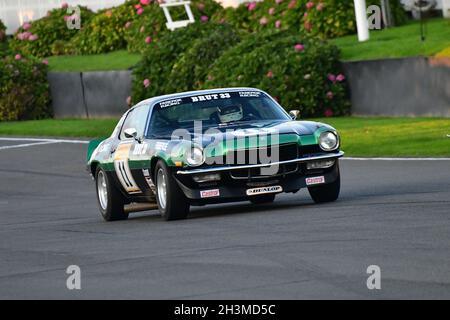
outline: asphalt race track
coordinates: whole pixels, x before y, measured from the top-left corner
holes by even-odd
[[[195,299],[293,299],[316,298],[338,299],[419,298],[450,298],[450,161],[367,161],[341,160],[343,184],[340,201],[324,205],[314,205],[306,191],[278,197],[274,204],[254,206],[247,202],[194,208],[188,221],[163,222],[155,211],[132,214],[127,222],[104,223],[97,209],[94,186],[84,167],[87,145],[78,143],[45,143],[34,145],[35,141],[0,141],[0,299],[61,298],[65,299],[102,298]],[[66,267],[77,264],[81,269],[81,290],[67,290],[66,285]],[[368,290],[366,268],[377,264],[381,270],[381,290]],[[2,148],[28,143],[32,145],[14,148]]]

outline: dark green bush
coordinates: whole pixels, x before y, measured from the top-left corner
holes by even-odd
[[[8,56],[1,58],[0,65],[0,121],[21,120],[25,120],[47,118],[52,116],[50,104],[49,86],[47,79],[47,65],[33,58],[26,59],[19,55],[14,56]]]
[[[226,26],[219,24],[196,22],[185,28],[180,28],[168,33],[157,42],[150,44],[145,52],[141,61],[136,67],[133,72],[134,77],[133,84],[133,101],[139,101],[153,96],[170,93],[178,90],[175,85],[171,83],[176,75],[175,71],[173,71],[175,64],[177,69],[183,69],[176,64],[186,54],[192,59],[191,49],[197,52],[205,52],[209,47],[200,49],[195,45],[204,38],[222,32],[227,35],[227,39],[233,39],[237,36]],[[219,53],[210,52],[209,59],[213,59]],[[186,77],[187,68],[179,71]],[[200,75],[205,72],[197,68],[197,74]],[[144,80],[148,79],[149,85],[144,86]],[[207,68],[210,62],[206,62],[202,67]],[[217,40],[218,36],[214,36],[214,40]],[[225,40],[231,43],[234,40]],[[197,78],[194,82],[201,81]],[[188,67],[196,67],[194,66],[185,66]]]
[[[394,24],[398,26],[403,24],[408,21],[407,15],[402,4],[401,4],[400,0],[395,0],[389,2],[390,7],[392,16],[394,20]],[[379,5],[380,7],[380,0],[366,0],[366,2],[367,6],[374,5]]]
[[[346,93],[345,78],[341,73],[338,48],[311,36],[298,34],[294,35],[288,31],[269,31],[263,34],[249,36],[239,44],[224,53],[214,64],[208,75],[204,88],[250,86],[265,90],[275,97],[287,110],[300,109],[304,116],[327,116],[348,114],[350,105]]]
[[[68,28],[66,20],[68,16],[66,8],[60,8],[49,11],[46,16],[31,23],[25,23],[19,28],[11,42],[11,47],[14,51],[19,52],[26,56],[45,57],[52,55],[52,46],[55,41],[67,41],[69,40],[80,32],[80,30]],[[81,11],[81,23],[82,27],[89,23],[89,21],[93,15],[92,11],[91,11],[85,7],[80,7]]]
[[[161,37],[170,32],[166,26],[166,20],[163,11],[157,2],[153,2],[148,5],[142,6],[143,10],[142,14],[137,16],[134,20],[128,21],[127,26],[126,38],[128,50],[131,52],[144,52],[150,43],[158,41]],[[218,3],[213,0],[193,0],[191,3],[191,8],[196,21],[209,20],[212,15],[222,10],[222,8]],[[173,20],[187,19],[184,7],[174,7],[169,9]]]
[[[185,52],[181,54],[172,68],[168,81],[169,87],[168,91],[176,92],[193,90],[202,86],[214,61],[221,56],[224,51],[232,47],[240,41],[240,39],[235,30],[228,26],[217,26],[217,30],[206,36],[195,41]]]
[[[6,27],[0,19],[0,58],[8,54],[8,42],[6,34]]]
[[[83,28],[70,42],[69,48],[73,48],[76,54],[93,54],[104,53],[120,49],[126,48],[126,42],[125,38],[126,28],[126,23],[135,19],[137,15],[135,5],[139,5],[139,0],[130,0],[119,6],[104,10],[99,11]]]
[[[184,29],[180,29],[163,37],[159,42],[152,45],[144,55],[143,59],[134,71],[133,90],[133,101],[136,102],[154,96],[170,93],[209,88],[247,86],[257,87],[267,91],[277,99],[287,110],[300,108],[305,116],[327,116],[348,114],[350,105],[347,96],[345,78],[342,73],[339,61],[339,51],[336,47],[304,33],[300,34],[291,30],[270,30],[246,36],[243,41],[238,43],[239,37],[230,25],[208,24],[194,24]]]
[[[6,40],[6,27],[3,23],[1,19],[0,20],[0,42],[5,42]]]

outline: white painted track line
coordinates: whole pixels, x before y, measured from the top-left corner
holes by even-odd
[[[38,142],[23,144],[7,146],[4,146],[0,147],[0,150],[10,149],[21,148],[33,146],[37,145],[54,144],[57,142],[47,141],[43,141],[45,142]]]
[[[4,137],[0,137],[0,141],[30,141],[45,142],[64,143],[86,144],[90,142],[86,140],[81,140],[61,139],[57,139],[37,138],[28,138]]]
[[[21,143],[16,145],[0,146],[0,150],[12,149],[30,147],[40,145],[44,145],[62,143],[84,144],[88,144],[89,142],[90,141],[82,140],[59,139],[32,138],[28,138],[6,137],[0,137],[0,141],[7,141],[28,142],[26,143]],[[32,143],[27,143],[30,142]]]

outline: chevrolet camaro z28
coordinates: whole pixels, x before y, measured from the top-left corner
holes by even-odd
[[[338,159],[343,156],[337,131],[332,127],[322,123],[296,120],[298,112],[287,113],[273,98],[261,90],[250,88],[230,88],[223,89],[189,92],[155,97],[141,102],[127,111],[122,117],[110,137],[102,141],[98,140],[91,142],[88,149],[87,166],[95,181],[98,203],[103,218],[108,221],[126,219],[133,208],[146,205],[157,207],[165,220],[186,219],[190,206],[246,200],[256,204],[273,202],[277,193],[297,193],[302,188],[307,188],[315,203],[331,202],[338,198],[340,190],[340,175]]]

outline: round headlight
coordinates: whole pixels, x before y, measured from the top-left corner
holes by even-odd
[[[187,159],[186,157],[187,163],[191,166],[199,166],[203,164],[205,160],[204,157],[202,149],[198,147],[193,147],[189,149],[187,153]]]
[[[319,144],[321,148],[325,151],[332,151],[338,148],[339,146],[339,139],[337,135],[332,132],[322,132],[319,138]]]

